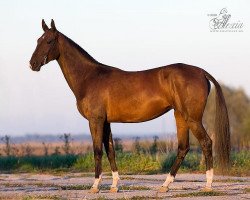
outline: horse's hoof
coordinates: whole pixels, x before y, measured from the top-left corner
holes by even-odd
[[[94,193],[99,193],[100,190],[99,189],[95,187],[91,187],[91,190],[90,188],[89,193],[96,194]]]
[[[110,189],[110,193],[117,193],[119,190],[119,188],[117,187],[111,187]]]
[[[202,192],[209,192],[213,191],[212,187],[206,187],[202,189]]]
[[[166,186],[161,186],[158,190],[159,193],[165,193],[169,191],[169,188]]]

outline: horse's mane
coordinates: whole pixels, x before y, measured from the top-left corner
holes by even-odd
[[[71,39],[65,35],[61,33],[59,34],[62,34],[69,43],[80,52],[87,58],[93,62],[98,63],[100,63],[95,59],[87,52],[80,46]]]

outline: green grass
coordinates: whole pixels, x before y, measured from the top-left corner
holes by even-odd
[[[140,173],[147,174],[159,172],[161,168],[161,166],[160,162],[156,161],[155,160],[150,154],[143,154],[123,153],[119,153],[116,155],[117,165],[120,173],[127,173],[127,174],[131,173],[135,173],[140,174]],[[93,172],[94,166],[93,168],[94,164],[93,154],[87,154],[87,155],[80,157],[74,165],[73,168],[78,170],[80,171],[89,172]],[[104,156],[102,163],[103,167],[103,171],[110,171],[110,166],[108,162],[108,160],[106,156]]]
[[[89,190],[91,187],[91,185],[70,185],[66,186],[56,186],[59,187],[63,190]],[[150,187],[142,186],[128,186],[124,185],[119,187],[121,188],[119,189],[124,190],[148,190],[152,189]],[[102,190],[108,190],[110,189],[110,185],[101,185],[100,188]]]
[[[134,197],[130,197],[129,200],[143,200],[148,199],[146,200],[155,199],[153,200],[158,199],[162,199],[164,198],[159,198],[144,196],[132,196]],[[101,197],[98,197],[92,200],[108,200],[110,199],[103,196],[99,196]],[[121,198],[116,198],[116,200],[128,200],[128,198],[123,197]]]
[[[245,188],[244,191],[246,193],[250,193],[250,186],[249,188]]]
[[[244,182],[246,182],[246,180],[236,179],[216,179],[214,180],[213,181],[213,182],[217,182],[230,183]]]
[[[88,190],[90,189],[92,185],[88,184],[83,184],[63,185],[52,183],[36,182],[32,182],[28,183],[28,182],[26,183],[18,183],[20,184],[14,183],[3,183],[2,185],[6,187],[22,187],[32,185],[32,186],[45,187],[43,188],[52,187],[57,188],[63,190]],[[122,190],[149,190],[152,188],[145,186],[131,186],[124,185],[120,186],[121,191]],[[100,185],[100,189],[103,190],[108,190],[110,189],[110,185],[109,185],[103,184],[105,185]]]
[[[227,194],[223,192],[213,191],[209,192],[205,192],[199,191],[201,192],[197,192],[185,193],[173,195],[172,198],[183,197],[192,197],[207,196],[223,196],[227,195]]]
[[[56,195],[51,195],[53,196],[49,195],[37,195],[33,196],[27,195],[29,196],[25,196],[21,199],[24,200],[39,200],[37,199],[41,200],[44,199],[59,200],[66,200],[62,198],[61,198]]]
[[[63,190],[89,190],[91,187],[91,185],[69,185],[65,186],[59,186],[59,188],[61,188]]]
[[[72,167],[72,166],[76,161],[78,157],[77,155],[52,155],[48,156],[32,156],[16,157],[12,156],[8,157],[0,157],[0,170],[3,171],[14,171],[16,170],[20,172],[31,172],[37,170],[61,169],[68,168]]]
[[[234,152],[231,154],[231,158],[232,164],[229,174],[230,172],[230,175],[241,176],[249,176],[250,174],[250,151],[243,151],[239,152]]]
[[[181,165],[180,169],[178,169],[182,172],[184,172],[197,171],[204,167],[200,165],[201,154],[200,153],[192,152],[193,153],[188,153],[185,158]],[[171,167],[174,162],[176,158],[176,153],[170,153],[161,163],[162,168],[162,172],[169,172]]]
[[[119,188],[122,190],[141,190],[139,191],[146,190],[151,190],[151,188],[146,186],[126,186],[124,185]]]
[[[134,197],[130,197],[129,200],[146,200],[144,199],[148,200],[152,200],[150,199],[155,200],[165,199],[162,197],[155,197],[151,196],[153,197],[147,196],[132,196]],[[117,198],[117,200],[127,200],[129,199],[124,197],[122,198]]]
[[[0,172],[47,172],[59,175],[65,171],[82,172],[94,172],[94,158],[93,153],[88,153],[83,156],[75,155],[58,155],[42,156],[8,157],[0,157]],[[169,171],[176,157],[176,153],[169,153],[168,155],[162,154],[155,160],[155,156],[145,153],[137,154],[129,152],[117,153],[116,160],[120,174],[146,174],[165,173]],[[244,176],[250,176],[250,151],[243,151],[238,153],[234,151],[231,155],[231,160],[232,166],[229,172],[229,175]],[[204,165],[200,165],[201,154],[197,152],[189,152],[185,158],[178,172],[180,173],[200,172],[204,173],[205,171]],[[110,166],[106,155],[104,155],[102,163],[104,172],[110,172]],[[216,169],[216,163],[215,166],[215,173]]]

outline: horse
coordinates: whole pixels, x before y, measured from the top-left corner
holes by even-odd
[[[75,96],[78,110],[82,116],[88,120],[93,143],[95,166],[95,180],[89,192],[95,193],[99,192],[99,187],[102,177],[102,166],[103,144],[111,167],[113,181],[109,192],[118,192],[118,183],[120,179],[115,159],[115,154],[110,123],[114,122],[127,123],[136,123],[148,121],[156,118],[173,109],[176,121],[178,145],[178,149],[177,156],[165,181],[158,189],[159,192],[167,192],[169,189],[169,184],[173,182],[177,172],[182,162],[189,150],[189,129],[198,140],[201,146],[205,158],[206,170],[206,184],[203,190],[208,191],[212,191],[213,170],[212,141],[206,131],[202,123],[202,119],[208,96],[211,88],[210,81],[214,84],[216,91],[215,137],[215,149],[219,165],[223,168],[229,167],[230,141],[230,134],[228,113],[222,90],[219,84],[212,75],[201,68],[181,63],[172,64],[143,71],[137,71],[131,72],[103,64],[96,60],[77,44],[69,38],[57,30],[53,18],[50,29],[42,19],[43,34],[37,41],[37,45],[30,61],[30,68],[34,71],[40,71],[41,67],[51,61],[56,60],[58,63],[69,86]]]

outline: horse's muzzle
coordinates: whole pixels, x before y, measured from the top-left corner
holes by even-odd
[[[36,65],[38,64],[35,62],[31,63],[33,62],[30,61],[29,65],[31,69],[31,70],[36,71],[40,71],[42,65],[40,64]]]

